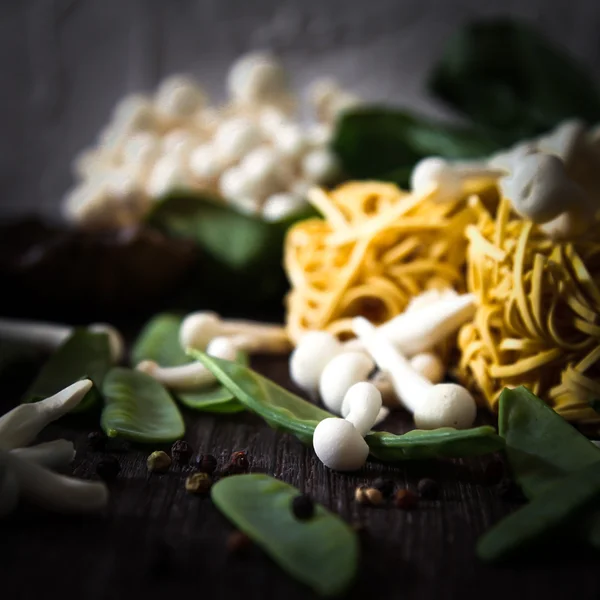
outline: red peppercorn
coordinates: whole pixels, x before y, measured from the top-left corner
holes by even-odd
[[[182,465],[188,464],[190,459],[193,454],[193,450],[189,443],[184,440],[177,440],[172,446],[171,451],[171,455],[173,459],[178,463]]]
[[[213,474],[217,467],[217,461],[215,457],[209,454],[204,455],[199,455],[196,459],[196,465],[199,471],[206,473],[210,475]]]
[[[410,510],[416,507],[418,503],[418,498],[416,494],[411,491],[407,489],[401,489],[396,492],[395,499],[395,505],[399,508],[405,510]]]
[[[244,533],[240,531],[233,531],[229,536],[227,540],[227,550],[231,553],[238,553],[243,551],[247,549],[251,544],[251,539]]]
[[[239,451],[233,453],[231,457],[231,464],[245,471],[249,468],[249,462],[247,457],[247,453],[243,451]]]

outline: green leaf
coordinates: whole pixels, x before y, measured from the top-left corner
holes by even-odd
[[[527,505],[502,520],[480,539],[477,546],[477,554],[483,561],[501,561],[526,550],[535,543],[539,544],[564,529],[579,517],[589,507],[596,502],[600,496],[600,463],[594,462],[568,475],[548,488]]]
[[[193,240],[204,252],[202,270],[198,277],[196,296],[212,302],[230,299],[234,305],[238,298],[239,290],[244,288],[244,298],[247,303],[270,301],[280,303],[289,286],[282,266],[284,235],[290,225],[299,220],[315,214],[314,209],[309,208],[304,212],[276,222],[266,222],[257,217],[242,214],[223,202],[205,197],[180,195],[167,197],[156,204],[148,217],[149,223],[172,237]]]
[[[498,142],[485,133],[472,128],[454,126],[421,118],[404,111],[378,107],[367,107],[345,113],[338,122],[332,144],[334,150],[340,158],[345,172],[353,178],[376,178],[388,180],[406,186],[411,169],[417,161],[427,156],[436,155],[452,159],[479,157],[491,153],[501,147]]]
[[[596,84],[580,65],[561,48],[554,45],[528,25],[508,19],[500,19],[474,22],[461,29],[448,43],[443,57],[434,69],[430,81],[430,87],[433,93],[472,119],[476,124],[509,133],[514,141],[547,131],[564,119],[578,117],[593,123],[600,120],[600,94]]]
[[[294,435],[307,445],[311,445],[314,431],[319,422],[334,415],[299,397],[248,368],[231,362],[211,357],[202,352],[191,350],[190,354],[202,362],[216,377],[246,407],[260,416],[272,427]],[[397,435],[385,432],[373,432],[364,437],[373,456],[384,461],[392,461],[444,457],[458,457],[482,454],[495,451],[503,447],[503,442],[489,426],[468,430],[455,430],[450,428],[427,431],[414,431],[401,435]]]
[[[148,375],[139,371],[123,368],[114,368],[106,375],[102,388],[105,404],[101,418],[101,427],[110,437],[119,436],[141,443],[168,443],[182,438],[185,432],[185,426],[178,408],[166,389],[158,382]]]
[[[211,495],[213,502],[222,513],[261,547],[277,564],[294,578],[310,587],[322,596],[333,596],[346,591],[354,579],[358,568],[359,546],[356,534],[343,520],[316,503],[314,516],[306,520],[298,520],[294,515],[291,508],[292,499],[300,493],[296,488],[269,476],[261,474],[231,476],[221,480],[212,488]]]
[[[520,485],[527,497],[532,498],[540,494],[570,473],[581,469],[600,460],[600,450],[561,417],[551,408],[527,389],[523,386],[513,389],[504,389],[499,400],[499,433],[506,441],[506,453],[515,481]]]
[[[73,383],[85,378],[91,379],[94,385],[73,412],[83,412],[94,406],[99,401],[99,392],[106,374],[111,366],[111,360],[108,336],[103,333],[93,333],[85,329],[77,329],[50,357],[41,370],[24,397],[23,402],[34,402],[53,395]]]

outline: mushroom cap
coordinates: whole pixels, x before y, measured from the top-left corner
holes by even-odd
[[[545,223],[553,219],[563,212],[570,209],[572,204],[585,204],[585,191],[567,176],[564,163],[558,156],[536,152],[521,157],[510,176],[500,180],[500,188],[503,195],[509,199],[517,213],[537,223]]]
[[[362,352],[344,352],[332,358],[323,370],[319,382],[319,392],[322,400],[327,409],[337,414],[341,414],[342,406],[346,393],[354,384],[367,380],[368,376],[375,366],[372,358]]]
[[[136,365],[135,370],[142,372],[154,378],[155,371],[160,368],[157,362],[150,360],[142,360]]]
[[[212,339],[208,344],[206,349],[206,353],[214,357],[226,360],[233,361],[237,358],[237,349],[234,343],[230,338],[223,336],[219,336]]]
[[[452,165],[442,158],[438,157],[428,157],[419,161],[412,171],[410,179],[410,185],[412,190],[417,193],[424,193],[434,184],[439,185],[436,197],[443,200],[449,200],[459,196],[462,192],[462,185],[461,178]]]
[[[320,461],[328,468],[339,471],[353,471],[362,467],[366,462],[369,452],[369,447],[355,427],[348,421],[338,418],[328,418],[321,421],[315,429],[313,437],[313,448]]]
[[[317,392],[322,372],[331,359],[341,351],[341,345],[337,338],[327,331],[312,331],[303,335],[290,357],[289,368],[292,381],[300,388],[310,393]]]
[[[471,394],[462,386],[455,384],[438,384],[431,387],[426,396],[419,404],[413,415],[416,427],[420,429],[435,429],[445,427],[450,427],[458,429],[466,429],[472,425],[476,417],[476,403]]]
[[[411,367],[432,383],[436,384],[442,381],[446,372],[446,368],[443,362],[438,355],[432,352],[425,352],[414,355],[411,359],[410,362]]]
[[[200,350],[205,350],[212,339],[220,335],[221,331],[220,318],[216,313],[210,312],[198,312],[189,314],[182,322],[179,332],[179,341],[183,349],[192,348]]]

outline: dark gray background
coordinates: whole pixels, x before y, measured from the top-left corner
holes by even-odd
[[[92,142],[116,101],[127,92],[152,89],[165,74],[184,71],[195,75],[216,98],[222,97],[224,72],[235,58],[249,49],[271,48],[281,55],[298,88],[316,76],[332,74],[367,99],[385,100],[441,115],[445,112],[422,94],[424,76],[450,34],[463,22],[478,16],[517,15],[532,21],[600,74],[600,3],[596,0],[509,0],[497,3],[470,0],[309,0],[295,2],[281,0],[0,0],[0,71],[3,83],[0,98],[0,214],[38,210],[54,215],[63,194],[72,182],[69,163],[76,152]]]

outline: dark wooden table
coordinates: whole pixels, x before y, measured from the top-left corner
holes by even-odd
[[[186,411],[187,439],[198,452],[214,454],[222,465],[233,451],[243,449],[250,455],[251,471],[268,473],[300,488],[348,521],[363,525],[361,566],[356,584],[347,597],[364,598],[372,595],[427,600],[477,595],[487,598],[559,598],[571,593],[578,600],[599,598],[600,590],[596,558],[571,556],[549,562],[552,554],[525,566],[493,568],[480,565],[474,554],[475,541],[488,527],[519,504],[502,498],[497,486],[488,482],[484,471],[489,458],[437,462],[389,464],[369,463],[362,472],[350,475],[329,472],[297,439],[275,432],[252,414],[214,416]],[[0,525],[2,600],[31,600],[48,596],[92,600],[191,598],[307,598],[314,594],[285,575],[260,549],[252,546],[244,556],[229,553],[225,544],[233,528],[208,499],[190,495],[183,489],[187,469],[175,466],[165,475],[148,476],[145,463],[148,453],[156,448],[133,447],[112,453],[119,458],[123,471],[112,486],[109,511],[101,517],[56,516],[25,507]],[[357,505],[353,499],[355,487],[381,474],[394,480],[398,486],[415,487],[420,477],[433,477],[442,485],[440,500],[422,502],[416,510],[405,511],[392,507],[376,508]],[[66,418],[44,430],[42,440],[64,437],[75,441],[77,452],[72,473],[83,478],[94,477],[95,466],[104,455],[86,448],[86,435],[97,426],[97,417]],[[255,359],[255,368],[284,385],[289,385],[286,358]],[[26,383],[23,379],[11,378],[0,400],[0,413],[10,407],[17,391]],[[401,412],[386,423],[387,430],[404,431],[409,425]]]

